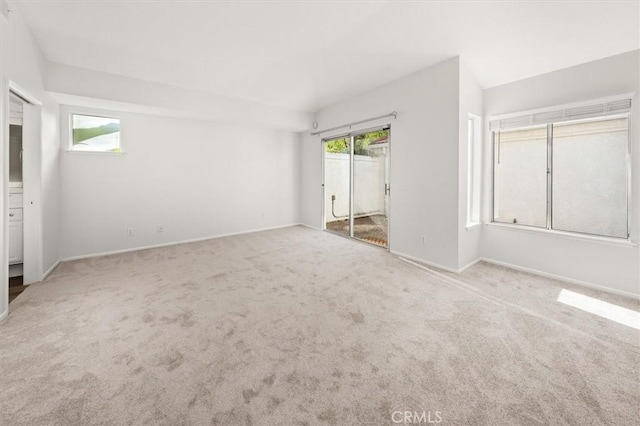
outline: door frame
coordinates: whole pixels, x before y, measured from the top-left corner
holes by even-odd
[[[348,132],[335,134],[321,138],[320,142],[321,148],[321,168],[322,180],[321,185],[322,189],[321,194],[322,199],[321,206],[321,212],[322,230],[339,236],[371,245],[375,245],[354,237],[353,233],[354,231],[353,197],[354,187],[354,138],[359,135],[386,129],[388,132],[388,143],[386,161],[387,182],[389,186],[389,195],[385,194],[385,205],[388,197],[387,212],[387,246],[384,250],[391,251],[391,240],[390,236],[391,222],[391,170],[390,166],[391,144],[391,123],[375,126]],[[349,236],[326,230],[326,217],[327,213],[326,204],[326,176],[325,161],[326,157],[325,142],[342,138],[350,138],[349,149],[349,162],[350,166],[349,171]]]
[[[24,257],[23,262],[23,275],[25,284],[41,281],[42,277],[42,220],[41,199],[42,103],[36,98],[13,81],[3,79],[0,112],[0,125],[1,129],[0,146],[2,166],[3,171],[0,180],[2,199],[0,205],[3,211],[1,223],[3,236],[8,236],[8,215],[4,212],[8,211],[9,185],[9,99],[12,94],[20,98],[23,103],[23,222],[24,229],[23,242]],[[8,268],[8,237],[3,237],[0,253],[1,280],[0,285],[0,320],[8,315]]]

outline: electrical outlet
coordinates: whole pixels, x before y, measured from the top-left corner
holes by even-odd
[[[421,238],[422,244],[426,245],[427,243],[427,237],[426,235],[422,235]]]
[[[157,225],[157,233],[163,233],[164,231],[164,227],[163,225],[159,225],[158,227]]]
[[[129,236],[133,236],[134,234],[133,228],[127,228],[127,235]]]

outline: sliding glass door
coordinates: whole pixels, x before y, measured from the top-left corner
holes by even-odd
[[[325,219],[325,229],[347,237],[351,237],[351,225],[350,220],[351,202],[350,198],[351,188],[351,137],[347,136],[341,138],[324,141],[324,175],[325,201],[324,205]]]
[[[389,143],[388,130],[381,130],[360,134],[354,136],[353,175],[353,237],[364,241],[384,247],[388,247],[388,195],[390,190],[388,178],[388,149]]]
[[[324,197],[325,229],[347,237],[354,238],[383,247],[388,247],[388,221],[390,186],[389,181],[389,128],[384,128],[376,130],[350,134],[343,137],[324,141]]]

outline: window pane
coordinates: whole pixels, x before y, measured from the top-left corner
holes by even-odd
[[[624,238],[627,238],[627,170],[628,118],[619,118],[572,124],[554,125],[553,145],[552,224],[553,229]]]
[[[115,118],[111,118],[72,114],[72,149],[79,151],[110,152],[120,152],[120,120]]]
[[[351,171],[350,152],[351,137],[346,137],[327,141],[324,143],[325,157],[324,165],[325,169],[324,173],[325,211],[325,229],[331,231],[335,232],[347,237],[351,236],[350,229],[350,175]]]
[[[547,127],[539,127],[519,130],[495,132],[494,137],[495,150],[494,161],[494,222],[511,223],[541,227],[546,227],[547,193]]]

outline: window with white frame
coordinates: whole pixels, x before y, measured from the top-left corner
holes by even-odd
[[[560,231],[626,239],[629,235],[628,220],[630,164],[629,159],[629,115],[632,100],[625,99],[608,103],[594,104],[582,107],[529,114],[491,121],[493,144],[493,221]]]
[[[71,116],[71,151],[77,151],[100,152],[112,152],[117,153],[121,152],[120,135],[120,119],[117,118],[73,113]]]
[[[469,113],[468,122],[468,145],[467,190],[467,227],[479,224],[480,220],[481,175],[482,149],[481,138],[481,118]]]

